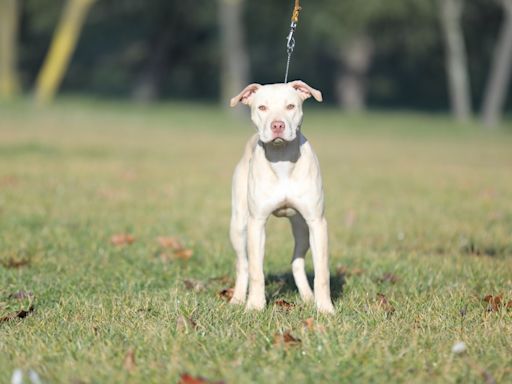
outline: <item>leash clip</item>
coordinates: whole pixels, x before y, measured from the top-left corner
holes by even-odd
[[[291,24],[290,31],[286,39],[287,41],[287,45],[286,43],[287,48],[287,52],[290,54],[292,52],[293,52],[295,45],[295,40],[293,36],[294,33],[297,25],[295,21],[294,23],[292,20]]]

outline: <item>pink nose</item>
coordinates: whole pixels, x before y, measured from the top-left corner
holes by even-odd
[[[285,123],[282,121],[273,121],[271,124],[271,129],[274,135],[281,135],[283,132],[285,128]]]

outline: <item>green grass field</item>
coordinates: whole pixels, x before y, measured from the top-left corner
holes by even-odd
[[[235,257],[228,240],[231,173],[252,130],[247,118],[237,122],[211,106],[176,104],[147,107],[69,99],[48,110],[39,110],[24,102],[0,108],[0,318],[16,316],[21,309],[34,308],[26,317],[0,321],[0,383],[8,383],[15,368],[34,369],[45,383],[177,382],[184,373],[226,383],[475,382],[512,382],[512,310],[500,305],[490,312],[483,296],[502,294],[504,303],[512,299],[512,136],[509,122],[500,132],[483,132],[478,126],[454,126],[447,117],[396,113],[378,113],[352,118],[333,110],[306,107],[304,129],[322,164],[330,238],[331,272],[336,316],[317,316],[313,307],[302,304],[290,276],[292,238],[287,220],[269,219],[265,266],[269,307],[262,313],[247,313],[226,303],[217,293],[233,284]],[[177,236],[193,254],[187,261],[176,258],[156,241],[159,236]],[[131,234],[136,238],[132,245],[116,246],[110,242],[114,234]],[[275,344],[276,335],[289,330],[299,343]],[[452,346],[459,341],[466,342],[467,353],[452,354]],[[289,310],[272,303],[281,298],[295,305]],[[136,361],[124,362],[128,350],[133,349]],[[384,294],[389,303],[381,304],[378,294]],[[308,269],[312,278],[312,263],[308,255]]]

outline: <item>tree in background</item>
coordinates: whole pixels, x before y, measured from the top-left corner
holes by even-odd
[[[52,101],[60,85],[69,65],[72,53],[75,49],[85,19],[90,7],[95,0],[68,0],[63,11],[60,22],[56,30],[48,53],[42,68],[38,76],[36,83],[35,97],[37,102],[43,104]]]
[[[19,83],[17,69],[17,46],[18,24],[18,0],[0,0],[0,98],[5,99],[9,99],[15,96],[19,91]]]
[[[249,83],[249,60],[246,46],[245,45],[245,29],[243,26],[243,13],[245,0],[218,0],[218,16],[220,32],[221,58],[222,61],[220,78],[221,86],[221,102],[227,106],[227,101],[234,95],[235,95]]]
[[[458,121],[464,122],[469,120],[471,113],[471,98],[466,51],[461,23],[462,12],[463,8],[463,0],[439,0],[440,16],[445,43],[446,71],[448,80],[450,100],[452,112]]]
[[[418,14],[430,16],[432,6],[426,2],[411,0],[390,0],[386,1],[374,0],[367,0],[363,2],[355,0],[346,0],[342,2],[335,0],[323,0],[310,5],[307,10],[314,13],[311,28],[318,38],[327,42],[331,55],[339,65],[336,71],[336,96],[338,104],[348,111],[359,111],[366,108],[367,100],[367,89],[369,72],[374,58],[376,43],[380,38],[379,33],[373,26],[387,20],[404,20]]]
[[[482,118],[485,126],[490,127],[496,126],[501,119],[505,103],[512,67],[512,0],[499,0],[502,4],[504,12],[504,19],[502,29],[497,43],[495,49],[488,82],[485,91],[483,103]]]

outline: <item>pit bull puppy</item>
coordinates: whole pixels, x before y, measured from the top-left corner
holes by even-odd
[[[300,131],[303,118],[302,101],[312,96],[318,101],[322,101],[322,93],[299,80],[288,83],[264,85],[250,84],[229,102],[233,108],[240,102],[251,107],[251,118],[258,131],[246,144],[244,153],[234,172],[232,188],[232,213],[230,231],[230,238],[237,256],[237,277],[231,304],[245,304],[248,285],[249,291],[246,306],[247,310],[262,310],[266,305],[263,267],[265,238],[265,225],[269,216],[288,217],[291,223],[295,244],[292,261],[293,276],[302,299],[306,302],[314,300],[318,311],[324,313],[334,313],[330,295],[330,276],[328,266],[328,249],[327,224],[324,215],[324,199],[319,162],[310,144]],[[311,246],[315,274],[313,295],[305,273],[304,256]]]

